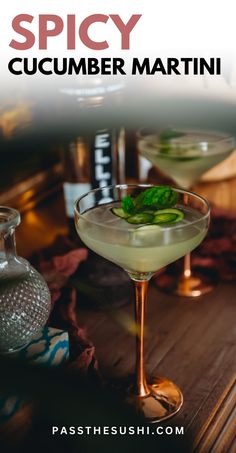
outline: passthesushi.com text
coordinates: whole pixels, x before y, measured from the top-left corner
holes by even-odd
[[[164,427],[159,425],[157,426],[150,426],[145,426],[51,426],[51,434],[54,436],[65,436],[70,435],[90,436],[109,435],[148,435],[184,435],[184,426],[166,426]]]

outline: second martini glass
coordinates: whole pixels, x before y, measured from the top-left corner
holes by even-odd
[[[178,412],[183,402],[182,393],[174,383],[167,379],[154,376],[150,380],[146,378],[144,363],[144,317],[147,298],[148,282],[156,271],[179,258],[199,245],[207,233],[210,213],[208,204],[204,199],[195,194],[181,190],[173,189],[171,193],[178,200],[169,212],[168,218],[172,220],[176,212],[182,212],[181,221],[166,224],[167,218],[166,209],[156,217],[166,220],[157,226],[155,217],[152,225],[153,213],[141,214],[122,219],[122,201],[126,196],[136,197],[151,188],[158,189],[149,185],[121,185],[92,190],[80,198],[75,205],[75,222],[77,231],[81,239],[87,246],[98,254],[121,267],[126,271],[134,283],[135,291],[135,312],[137,332],[136,337],[136,376],[133,389],[128,399],[149,422],[156,422],[166,419]],[[101,195],[101,191],[106,195],[106,200]],[[148,224],[143,225],[144,220],[148,220]]]
[[[139,151],[145,157],[155,166],[159,168],[163,173],[169,176],[176,182],[179,187],[189,190],[200,178],[206,171],[215,166],[229,156],[233,150],[235,145],[234,138],[228,135],[212,132],[181,130],[166,130],[159,134],[144,129],[139,132]],[[179,278],[169,276],[160,283],[161,288],[174,293],[180,296],[191,297],[198,297],[211,291],[214,287],[214,282],[209,276],[198,274],[194,275],[191,269],[190,253],[184,256],[184,264],[182,273]]]

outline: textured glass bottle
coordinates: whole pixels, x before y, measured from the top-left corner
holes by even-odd
[[[17,256],[15,245],[15,229],[20,223],[20,213],[12,208],[0,206],[0,353],[13,352],[27,345],[45,324],[49,316],[51,304],[49,290],[42,276],[23,258]]]

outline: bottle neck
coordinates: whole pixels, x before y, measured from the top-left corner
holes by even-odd
[[[8,262],[16,258],[16,251],[15,232],[15,228],[11,228],[3,232],[2,230],[0,233],[0,251],[1,261],[5,261]]]
[[[4,206],[0,206],[0,281],[11,278],[16,278],[21,277],[27,273],[29,269],[28,263],[24,260],[18,257],[16,253],[15,232],[15,228],[19,225],[20,221],[20,215],[18,211],[9,207]]]

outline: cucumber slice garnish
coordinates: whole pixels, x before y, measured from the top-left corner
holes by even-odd
[[[111,212],[118,217],[125,219],[127,219],[130,215],[131,214],[125,213],[125,211],[121,208],[113,208],[112,207]]]
[[[152,211],[145,211],[132,215],[128,214],[121,208],[111,208],[111,212],[118,217],[125,219],[128,223],[133,224],[148,224],[149,227],[153,225],[155,229],[155,225],[170,223],[175,223],[180,221],[184,218],[184,214],[181,210],[174,208],[169,208],[160,210]]]
[[[174,208],[170,208],[166,209],[160,210],[155,211],[154,223],[156,224],[167,223],[175,223],[180,221],[184,218],[184,214],[181,210]]]
[[[177,216],[175,214],[171,214],[165,213],[167,214],[159,214],[154,217],[153,223],[156,224],[162,224],[171,223],[175,223],[177,219]]]
[[[154,209],[151,210],[151,209],[148,210],[146,209],[141,212],[143,214],[148,214],[155,215],[156,208]]]
[[[154,215],[147,213],[140,213],[130,216],[126,219],[128,223],[135,224],[140,224],[153,223],[154,217]]]

